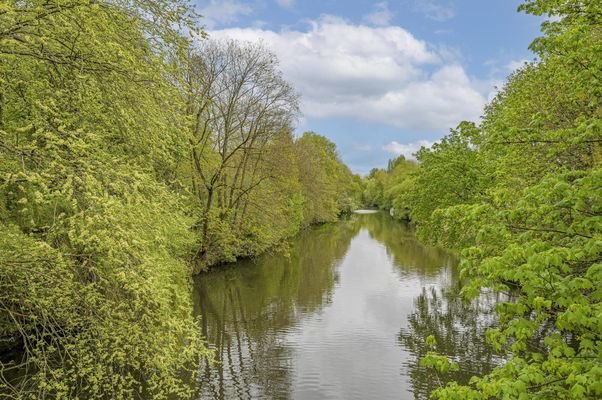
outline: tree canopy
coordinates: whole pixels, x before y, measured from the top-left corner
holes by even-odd
[[[462,292],[466,298],[473,298],[486,289],[493,289],[507,297],[496,306],[499,324],[486,333],[490,345],[507,356],[505,362],[486,375],[474,378],[466,385],[451,383],[434,391],[433,397],[440,399],[491,399],[495,398],[542,399],[581,399],[602,397],[602,277],[600,273],[602,260],[602,120],[600,71],[602,59],[601,25],[602,8],[599,2],[529,0],[519,10],[555,18],[542,23],[543,35],[530,45],[540,60],[525,65],[513,74],[487,107],[481,123],[463,122],[439,143],[417,153],[419,166],[411,176],[409,187],[396,198],[409,208],[409,216],[422,239],[460,251],[463,257],[462,272],[467,281]],[[434,349],[422,362],[442,373],[449,373],[455,361],[436,355],[436,339],[428,338]],[[383,190],[407,181],[394,178]],[[390,172],[381,181],[392,180]]]

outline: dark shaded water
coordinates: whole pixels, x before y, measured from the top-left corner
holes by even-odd
[[[289,255],[267,255],[252,261],[243,261],[198,277],[195,283],[194,299],[196,311],[202,315],[202,330],[220,363],[205,365],[199,375],[201,398],[227,399],[425,399],[433,388],[451,378],[466,383],[471,375],[487,372],[498,360],[484,342],[484,329],[494,322],[491,309],[495,299],[487,295],[468,305],[457,297],[458,285],[457,260],[448,252],[422,245],[408,228],[382,213],[353,216],[348,220],[303,232],[293,243]],[[424,339],[432,333],[438,338],[439,351],[460,361],[463,369],[448,376],[440,376],[420,366],[418,359],[426,353]]]

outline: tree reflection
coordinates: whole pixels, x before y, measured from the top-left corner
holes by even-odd
[[[497,299],[493,293],[485,294],[467,304],[460,296],[458,260],[453,254],[443,249],[424,245],[416,237],[411,226],[392,220],[387,214],[381,213],[379,215],[363,216],[362,226],[367,228],[372,238],[384,244],[402,278],[415,277],[428,286],[422,289],[422,293],[414,300],[414,311],[409,315],[407,328],[401,330],[399,338],[401,345],[413,355],[406,365],[414,393],[415,399],[427,399],[432,390],[452,380],[465,384],[474,375],[481,375],[490,371],[501,359],[485,341],[485,329],[495,324],[495,315],[494,306]],[[425,341],[428,335],[433,335],[437,341],[437,352],[452,359],[460,364],[460,370],[450,372],[445,376],[438,375],[432,370],[420,366],[420,359],[426,355],[428,350]]]
[[[352,238],[358,233],[360,226],[354,218],[334,225],[325,225],[302,233],[291,246],[289,258],[282,255],[267,255],[254,260],[249,260],[200,276],[195,283],[194,299],[196,312],[200,314],[203,334],[215,352],[218,364],[204,367],[199,376],[202,398],[228,399],[273,398],[286,398],[290,392],[291,351],[283,341],[283,334],[306,314],[312,312],[328,303],[337,279],[337,265],[347,251]]]
[[[442,267],[455,266],[457,260],[452,253],[439,248],[424,245],[416,237],[414,231],[409,225],[394,220],[388,215],[382,212],[374,215],[360,215],[360,222],[369,232],[372,238],[384,244],[389,255],[392,259],[402,277],[413,276],[422,279],[440,277]]]
[[[465,385],[472,376],[486,374],[496,365],[502,362],[501,354],[497,353],[486,343],[485,330],[495,324],[495,315],[494,306],[497,299],[493,293],[485,293],[470,303],[465,302],[459,294],[459,287],[445,288],[432,287],[423,289],[422,294],[415,299],[415,310],[408,318],[408,328],[402,329],[399,337],[400,343],[414,356],[407,364],[415,399],[427,399],[434,389],[451,381],[456,381]],[[437,340],[437,352],[460,364],[460,371],[451,371],[445,375],[437,374],[434,370],[420,366],[420,359],[426,355],[428,350],[424,339],[432,334]]]
[[[268,254],[253,261],[244,261],[198,277],[195,286],[194,297],[196,312],[202,315],[202,332],[215,352],[218,364],[206,365],[198,375],[202,398],[227,399],[290,398],[292,390],[294,348],[288,340],[306,316],[314,314],[330,302],[338,279],[338,265],[347,252],[352,238],[366,228],[372,238],[383,244],[401,279],[427,286],[416,299],[406,327],[399,333],[399,343],[413,356],[405,363],[416,399],[424,399],[441,383],[453,380],[466,383],[471,376],[485,374],[502,359],[485,342],[485,328],[495,323],[493,307],[496,300],[494,294],[487,294],[467,305],[458,295],[458,275],[454,256],[443,250],[422,245],[415,237],[412,230],[382,214],[357,215],[346,221],[309,230],[298,237],[292,245],[289,257]],[[436,336],[439,352],[459,362],[461,370],[437,377],[433,371],[420,367],[419,361],[427,352],[425,338],[429,335]]]

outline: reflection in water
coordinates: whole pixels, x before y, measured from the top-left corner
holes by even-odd
[[[438,281],[443,271],[455,273],[457,269],[453,267],[458,263],[453,254],[442,249],[426,246],[419,241],[410,227],[406,224],[394,221],[386,213],[380,213],[371,217],[363,218],[362,225],[367,229],[372,237],[386,246],[387,252],[392,259],[403,279],[409,277],[417,278],[425,283]],[[450,277],[455,282],[457,277]]]
[[[423,354],[423,340],[429,334],[437,335],[447,354],[475,360],[466,372],[482,373],[495,360],[482,343],[482,332],[470,325],[477,320],[488,323],[487,313],[439,294],[457,281],[455,259],[446,252],[421,245],[407,227],[391,220],[385,213],[356,215],[345,221],[309,230],[300,235],[290,249],[290,256],[268,255],[222,268],[197,278],[194,295],[196,309],[202,316],[202,330],[210,346],[215,349],[218,364],[205,366],[198,377],[202,398],[225,399],[345,399],[392,398],[401,399],[422,398],[432,387],[425,383],[430,378],[418,365],[417,357]],[[462,352],[454,348],[459,345],[466,347]],[[463,346],[468,339],[473,346]]]
[[[216,353],[218,365],[205,367],[200,376],[201,398],[229,399],[238,398],[287,398],[291,385],[290,378],[293,356],[290,348],[283,343],[283,337],[288,329],[305,314],[310,313],[328,303],[337,275],[336,265],[346,253],[352,237],[356,235],[359,227],[353,220],[333,225],[326,225],[301,233],[293,244],[288,258],[282,255],[266,255],[254,260],[246,260],[199,277],[195,285],[194,300],[196,309],[202,316],[202,333]]]
[[[399,339],[401,344],[415,356],[407,363],[415,399],[427,399],[432,390],[450,381],[455,381],[466,385],[472,376],[488,373],[496,365],[502,362],[501,354],[495,352],[486,342],[485,331],[496,323],[494,306],[497,299],[493,293],[484,293],[477,299],[468,304],[459,294],[459,286],[448,288],[425,287],[415,301],[415,311],[409,316],[407,328],[402,328]],[[451,371],[443,376],[430,369],[420,366],[419,361],[428,351],[425,340],[428,335],[433,335],[437,343],[436,351],[454,361],[459,363],[460,369],[456,371]]]

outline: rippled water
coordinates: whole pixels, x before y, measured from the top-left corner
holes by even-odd
[[[466,304],[457,297],[458,284],[456,259],[447,252],[421,245],[410,230],[383,213],[355,215],[348,220],[303,232],[291,247],[289,255],[266,255],[252,261],[243,261],[200,276],[196,281],[194,295],[196,309],[202,316],[202,330],[209,344],[216,352],[217,364],[203,366],[198,379],[202,398],[226,399],[424,399],[433,388],[448,379],[466,381],[471,375],[486,372],[498,360],[484,342],[484,328],[494,322],[491,309],[495,299],[487,295],[472,304]],[[433,333],[438,339],[439,351],[461,361],[462,370],[449,376],[437,376],[419,366],[418,358],[426,353],[424,338]]]

